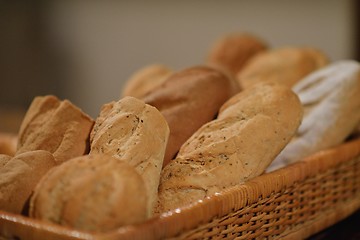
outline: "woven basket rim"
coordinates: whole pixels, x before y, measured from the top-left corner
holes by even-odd
[[[7,231],[6,227],[10,227],[12,231],[23,231],[36,232],[39,234],[47,234],[58,239],[141,239],[158,239],[175,236],[185,231],[192,229],[201,224],[207,222],[216,217],[221,217],[257,202],[264,198],[283,191],[285,188],[337,165],[350,159],[360,155],[360,137],[350,141],[329,149],[321,151],[298,162],[281,169],[259,176],[243,184],[226,189],[222,192],[187,206],[155,216],[140,224],[126,226],[104,233],[94,233],[76,230],[66,227],[6,212],[0,210],[0,232]],[[4,228],[1,223],[6,223]]]
[[[164,213],[138,225],[128,226],[115,230],[104,235],[110,238],[110,236],[118,236],[131,239],[140,239],[145,236],[148,239],[157,239],[176,235],[182,232],[190,229],[215,217],[221,217],[229,213],[252,204],[264,198],[281,191],[289,186],[308,178],[350,159],[360,155],[360,138],[347,142],[335,147],[320,151],[298,162],[273,172],[267,173],[250,180],[246,183],[229,188],[219,193],[190,205]]]

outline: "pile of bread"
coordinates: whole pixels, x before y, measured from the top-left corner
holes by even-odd
[[[120,99],[103,105],[95,120],[67,100],[62,101],[52,95],[35,97],[26,113],[17,136],[2,135],[0,145],[0,209],[84,231],[103,232],[115,229],[125,225],[140,223],[153,216],[191,204],[262,174],[298,161],[315,152],[340,144],[357,131],[360,120],[360,64],[354,60],[331,61],[322,51],[309,47],[290,47],[271,48],[262,40],[252,35],[240,33],[228,35],[216,42],[210,49],[208,58],[202,64],[177,71],[160,64],[149,65],[135,73],[126,83]]]

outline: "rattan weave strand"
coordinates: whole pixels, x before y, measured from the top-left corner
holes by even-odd
[[[86,233],[54,225],[44,223],[24,217],[0,212],[0,236],[16,239],[108,239],[112,240],[119,239],[303,239],[343,219],[360,208],[360,138],[334,148],[320,152],[297,163],[274,172],[262,175],[244,184],[226,190],[209,198],[186,207],[163,214],[138,225],[124,227],[107,233],[99,234]]]

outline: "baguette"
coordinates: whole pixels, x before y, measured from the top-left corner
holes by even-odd
[[[140,69],[133,74],[126,82],[122,92],[122,97],[129,96],[135,97],[141,99],[143,98],[155,89],[161,85],[172,72],[173,71],[166,66],[161,64],[152,64]]]
[[[269,167],[268,171],[272,171],[292,163],[321,150],[335,146],[341,143],[354,132],[355,132],[360,122],[360,64],[352,60],[343,60],[334,62],[328,66],[321,69],[309,75],[293,87],[294,92],[298,94],[304,109],[304,119],[296,134],[292,140]]]
[[[205,124],[188,139],[181,148],[176,159],[164,168],[161,177],[159,189],[159,205],[155,212],[159,213],[177,208],[195,202],[231,186],[240,184],[263,173],[268,166],[291,139],[299,125],[302,117],[302,108],[298,97],[287,87],[276,84],[258,84],[253,87],[243,91],[228,100],[221,108],[217,119]]]
[[[225,36],[216,41],[212,47],[211,47],[205,62],[211,66],[216,66],[231,74],[235,76],[235,75],[239,73],[249,59],[250,59],[257,54],[268,49],[267,43],[261,39],[251,34],[247,33],[233,33]]]
[[[239,91],[238,85],[234,79],[229,78],[221,72],[213,68],[204,66],[196,66],[182,70],[173,74],[158,88],[144,98],[146,103],[155,107],[160,111],[168,123],[170,130],[170,134],[163,164],[164,167],[175,157],[181,146],[194,132],[204,124],[214,119],[221,105],[227,100]]]
[[[308,47],[282,47],[261,52],[249,60],[242,70],[242,71],[237,74],[237,79],[240,86],[244,89],[261,82],[272,82],[283,84],[289,87],[292,87],[304,77],[314,71],[326,66],[329,62],[328,57],[321,51],[317,49]]]

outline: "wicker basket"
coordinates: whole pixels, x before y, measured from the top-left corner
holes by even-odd
[[[303,239],[345,218],[360,208],[360,139],[358,138],[335,148],[320,152],[297,163],[282,169],[258,177],[242,185],[237,186],[187,207],[163,214],[138,225],[127,226],[107,233],[95,234],[77,231],[67,228],[4,212],[0,212],[0,236],[12,239],[134,239],[260,239]]]

